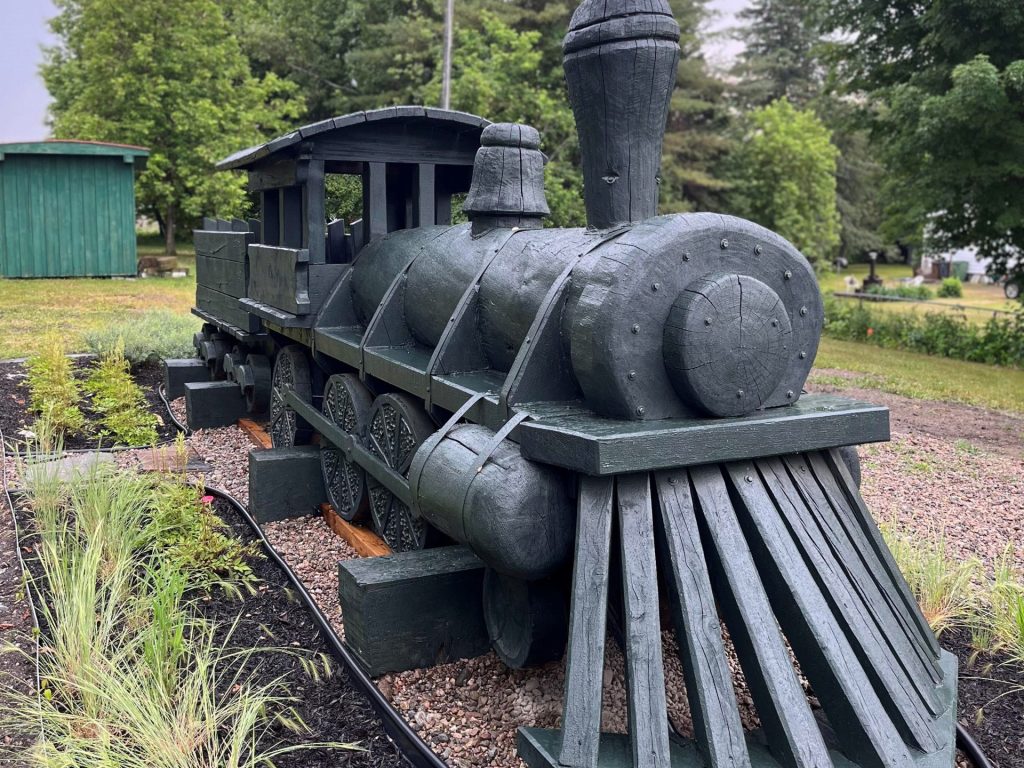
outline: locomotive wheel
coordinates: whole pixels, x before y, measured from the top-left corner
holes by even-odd
[[[485,572],[483,587],[483,605],[484,619],[492,647],[506,665],[515,669],[542,664],[561,657],[565,647],[567,636],[567,614],[564,596],[556,584],[547,580],[532,582],[504,575],[489,568]]]
[[[380,396],[373,403],[367,433],[368,448],[398,473],[406,475],[413,455],[421,443],[436,429],[418,400],[403,394],[389,393]],[[384,486],[368,477],[371,515],[376,531],[395,552],[425,548],[430,528],[424,519],[416,516]]]
[[[297,345],[289,345],[280,350],[274,363],[271,386],[270,421],[270,431],[274,447],[288,447],[308,443],[312,433],[311,429],[285,401],[285,396],[288,391],[292,391],[304,401],[311,402],[311,384],[309,358],[304,349]]]
[[[266,412],[271,400],[272,384],[272,370],[270,361],[264,354],[249,354],[243,367],[244,376],[240,382],[246,401],[247,411],[252,414],[258,414]]]
[[[347,521],[360,520],[366,518],[369,508],[369,498],[364,470],[355,463],[348,460],[343,452],[325,441],[320,453],[321,465],[328,499],[337,513]],[[372,395],[355,374],[336,374],[329,377],[324,390],[323,413],[333,423],[355,438],[360,440],[368,422],[373,400]]]

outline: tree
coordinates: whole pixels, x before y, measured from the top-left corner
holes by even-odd
[[[821,92],[823,81],[823,68],[815,52],[822,40],[819,14],[819,0],[755,0],[738,15],[745,24],[739,35],[745,45],[733,73],[741,78],[736,90],[741,103],[749,107],[761,106],[784,97],[797,106],[804,106]]]
[[[176,229],[180,221],[194,220],[204,214],[231,216],[243,213],[247,205],[243,177],[233,174],[214,173],[215,162],[242,147],[256,143],[290,125],[302,109],[291,84],[272,74],[254,78],[217,0],[137,0],[131,4],[115,0],[58,0],[59,15],[50,23],[60,42],[48,50],[42,73],[53,100],[50,112],[54,137],[112,141],[150,147],[151,155],[136,185],[139,208],[156,216],[163,228],[167,253],[174,253]]]
[[[552,92],[538,85],[536,75],[543,62],[543,51],[537,46],[542,36],[537,31],[517,32],[495,15],[485,12],[481,16],[481,28],[461,27],[457,32],[452,65],[452,108],[483,115],[494,121],[529,123],[542,132],[542,147],[549,159],[545,172],[545,191],[552,214],[548,222],[555,226],[579,226],[586,222],[582,199],[582,181],[578,166],[579,148],[572,114],[563,91]],[[428,100],[436,100],[440,90],[440,75],[439,71],[425,89]]]
[[[842,89],[856,94],[872,107],[872,126],[890,174],[887,183],[886,231],[918,237],[927,225],[930,243],[939,249],[976,245],[981,255],[991,257],[993,274],[1024,273],[1024,169],[1020,162],[1024,137],[1024,4],[999,0],[932,0],[853,0],[825,5],[825,28],[835,33],[831,53],[835,78]]]
[[[732,170],[730,199],[736,212],[778,233],[792,242],[812,263],[819,265],[830,260],[839,242],[839,219],[836,204],[836,159],[839,152],[830,141],[830,132],[811,110],[798,110],[784,98],[749,113],[747,133],[730,159]]]
[[[709,71],[701,50],[700,27],[707,15],[706,0],[670,0],[673,12],[680,25],[680,62],[670,105],[662,156],[660,204],[662,212],[723,210],[728,183],[722,172],[723,162],[733,147],[729,129],[730,120],[725,83]]]

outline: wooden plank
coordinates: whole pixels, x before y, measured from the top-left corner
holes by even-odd
[[[617,477],[616,493],[619,515],[623,603],[625,627],[625,648],[630,738],[635,765],[653,768],[669,768],[668,724],[662,648],[650,476],[645,473]]]
[[[577,529],[564,694],[563,737],[559,761],[570,768],[595,768],[597,764],[601,719],[604,652],[607,606],[613,497],[613,480],[581,477],[579,488]]]
[[[795,672],[752,555],[737,518],[723,477],[718,466],[693,468],[691,475],[703,523],[702,532],[709,539],[708,562],[712,568],[721,607],[772,752],[786,765],[795,768],[814,768],[831,765],[821,734]]]
[[[303,236],[303,246],[309,250],[311,264],[323,264],[326,260],[325,235],[325,185],[324,162],[320,160],[310,160],[306,169],[306,177],[302,186],[303,214],[305,221],[305,230]]]
[[[782,518],[781,513],[753,463],[739,462],[726,467],[731,484],[742,501],[737,507],[767,587],[770,591],[778,620],[827,714],[845,753],[857,763],[888,768],[902,768],[911,764],[912,759],[907,747],[885,710],[865,672]]]
[[[663,534],[675,601],[673,614],[696,740],[708,763],[719,768],[746,768],[750,761],[719,624],[716,605],[693,504],[688,475],[685,470],[658,473],[655,477]]]
[[[883,585],[878,582],[884,571],[869,552],[862,551],[863,540],[851,536],[848,523],[844,523],[845,513],[835,509],[843,505],[843,498],[831,499],[825,494],[815,478],[807,459],[801,456],[790,456],[783,459],[789,474],[822,531],[828,538],[836,559],[870,611],[886,644],[914,683],[924,685],[922,693],[933,715],[939,715],[942,710],[935,696],[934,687],[942,682],[941,668],[917,632],[913,619],[900,610],[898,601],[887,600]]]
[[[809,454],[810,464],[816,478],[830,498],[838,500],[845,498],[847,505],[838,504],[839,511],[850,515],[851,524],[848,529],[852,536],[859,529],[865,545],[860,551],[874,553],[886,577],[882,582],[892,602],[902,604],[903,610],[896,609],[898,614],[911,616],[917,626],[920,636],[932,653],[935,659],[939,658],[940,650],[936,637],[920,610],[913,595],[850,475],[844,463],[837,453],[831,452],[823,455]]]
[[[856,658],[889,717],[914,746],[926,752],[933,751],[938,745],[929,730],[931,714],[940,714],[942,710],[935,699],[934,687],[922,670],[915,670],[919,675],[909,674],[887,643],[887,636],[898,636],[901,630],[894,624],[879,624],[844,572],[840,555],[834,551],[813,518],[780,458],[757,461],[756,466],[787,530],[787,534],[799,550],[808,573],[827,604],[829,613],[845,636]],[[916,684],[922,682],[932,690]],[[906,652],[911,659],[909,647]]]
[[[240,418],[237,422],[238,427],[244,432],[257,447],[265,449],[273,448],[272,439],[262,425],[248,418]]]
[[[280,229],[280,242],[283,247],[295,249],[303,248],[305,226],[303,212],[303,200],[302,189],[299,185],[281,188]]]
[[[729,418],[677,418],[652,421],[624,421],[601,418],[589,412],[572,415],[543,416],[544,406],[529,407],[536,419],[522,425],[519,435],[523,454],[526,458],[593,475],[604,475],[687,466],[888,440],[889,436],[888,410],[880,406],[831,395],[806,395],[790,407],[762,410],[745,416]]]
[[[254,333],[260,329],[259,319],[251,315],[239,306],[239,299],[219,292],[205,286],[197,285],[196,292],[196,307],[205,311],[218,320],[248,333]]]
[[[386,162],[367,162],[363,180],[364,202],[364,231],[369,241],[375,240],[389,232],[389,226],[387,213]]]
[[[349,522],[340,517],[329,503],[322,503],[320,508],[325,520],[330,528],[343,539],[362,557],[378,557],[392,554],[392,550],[382,539],[369,529]]]
[[[197,284],[210,288],[224,294],[239,298],[245,297],[248,280],[248,263],[234,260],[211,257],[197,252],[196,257],[196,278]]]

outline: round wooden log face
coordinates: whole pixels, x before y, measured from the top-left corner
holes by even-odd
[[[790,320],[778,295],[764,283],[749,276],[723,274],[696,279],[682,291],[671,308],[664,332],[663,355],[669,377],[679,394],[688,402],[716,416],[736,416],[760,408],[774,391],[787,367],[788,343],[792,330]]]

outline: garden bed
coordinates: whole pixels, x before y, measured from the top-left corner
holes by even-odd
[[[23,441],[26,430],[30,431],[36,417],[28,410],[29,394],[27,383],[27,374],[24,364],[19,362],[0,363],[0,428],[8,441]],[[158,443],[173,440],[178,432],[167,416],[156,387],[163,379],[163,371],[159,362],[148,362],[131,366],[131,377],[140,388],[145,396],[148,411],[156,417],[156,428]],[[99,446],[110,447],[113,442],[108,438],[102,438],[92,434],[69,433],[64,436],[64,450],[77,450],[94,449]],[[98,414],[91,406],[91,399],[86,395],[79,406],[93,432],[98,431]],[[80,382],[84,380],[95,361],[91,358],[75,358],[72,362],[76,379]]]

